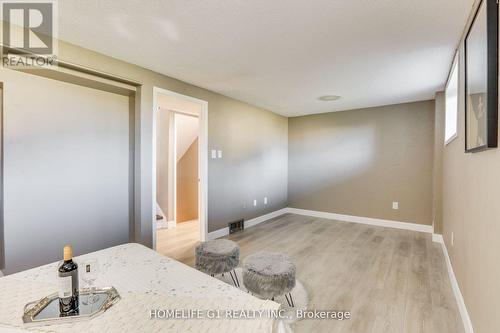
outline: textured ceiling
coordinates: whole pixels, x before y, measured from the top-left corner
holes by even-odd
[[[284,115],[291,116],[343,110],[434,98],[434,92],[443,88],[454,52],[472,6],[473,0],[203,0],[84,0],[60,0],[59,15],[59,32],[61,39],[150,69]],[[320,102],[317,97],[328,94],[341,95],[342,99],[332,102]]]

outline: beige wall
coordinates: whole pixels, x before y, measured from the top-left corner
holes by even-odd
[[[299,117],[289,119],[289,180],[288,195],[290,207],[366,217],[377,218],[430,225],[432,221],[432,180],[434,129],[434,101],[419,102]],[[399,201],[399,210],[392,210],[392,201]]]
[[[286,207],[287,202],[288,126],[288,121],[285,117],[228,99],[215,101],[212,106],[219,111],[209,115],[210,130],[214,133],[209,139],[211,148],[223,150],[223,159],[210,159],[208,195],[210,199],[209,205],[209,231],[213,231],[227,226],[228,221],[234,221],[242,218],[249,219]],[[268,205],[263,205],[263,199],[268,196]],[[252,203],[255,198],[258,203],[255,208]]]
[[[177,202],[176,218],[177,223],[193,220],[198,218],[198,139],[196,139],[177,163]]]
[[[500,197],[500,149],[495,149],[478,153],[464,153],[465,143],[464,136],[465,130],[464,121],[465,117],[464,106],[464,46],[462,41],[460,47],[458,115],[458,137],[444,148],[443,161],[443,235],[457,279],[476,333],[484,333],[497,332],[500,327],[500,317],[498,313],[500,306],[500,206],[498,202]],[[451,233],[454,233],[454,245],[451,244]],[[440,111],[444,114],[444,104]],[[444,128],[444,120],[440,126]]]

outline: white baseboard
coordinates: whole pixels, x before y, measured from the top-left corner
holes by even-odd
[[[447,250],[446,245],[443,240],[442,235],[438,235],[437,239],[441,238],[440,241],[445,259],[450,281],[451,285],[457,304],[462,320],[464,327],[466,333],[472,333],[474,332],[471,320],[468,313],[464,300],[464,299],[459,287],[458,282],[454,273],[450,258]],[[433,239],[434,241],[434,234]]]
[[[229,234],[229,229],[228,227],[224,227],[226,228],[219,229],[215,231],[211,232],[208,233],[207,238],[209,240],[217,239],[218,238],[223,237]]]
[[[433,233],[432,236],[432,241],[438,243],[444,244],[444,240],[442,235],[441,234],[437,234]]]
[[[159,222],[156,222],[156,225],[157,229],[168,229],[175,228],[176,226],[176,222],[174,221],[165,221],[163,220]]]
[[[271,219],[285,214],[288,213],[288,208],[284,208],[279,210],[278,210],[249,220],[245,221],[245,228],[254,226],[261,223]]]
[[[156,224],[156,228],[159,229],[164,229],[168,228],[168,222],[166,221],[157,221]]]
[[[420,232],[432,233],[433,229],[431,225],[424,225],[411,223],[380,219],[347,215],[325,212],[300,209],[287,207],[249,220],[245,221],[245,228],[251,227],[278,216],[288,213],[307,216],[357,223],[393,228],[402,229]],[[229,234],[229,228],[227,227],[208,233],[208,240],[224,237]]]
[[[285,208],[266,214],[260,216],[249,220],[244,221],[245,228],[249,228],[271,219],[282,215],[288,213],[288,208]],[[229,229],[230,228],[226,227],[225,228],[219,229],[215,231],[208,233],[208,240],[210,240],[218,238],[223,237],[229,234]]]
[[[342,221],[385,227],[415,231],[419,232],[432,233],[433,229],[432,225],[424,225],[412,223],[403,222],[388,220],[364,217],[355,216],[324,212],[308,210],[293,208],[288,208],[287,211],[289,213],[301,215]]]

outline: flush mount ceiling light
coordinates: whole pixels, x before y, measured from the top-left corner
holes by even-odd
[[[335,101],[340,99],[341,97],[342,96],[332,95],[325,95],[318,98],[321,101]]]

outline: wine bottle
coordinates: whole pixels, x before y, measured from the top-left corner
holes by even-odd
[[[79,290],[78,269],[78,265],[72,260],[73,256],[71,245],[65,245],[63,252],[64,261],[58,269],[59,289],[59,307],[61,316],[78,315],[79,305]]]

